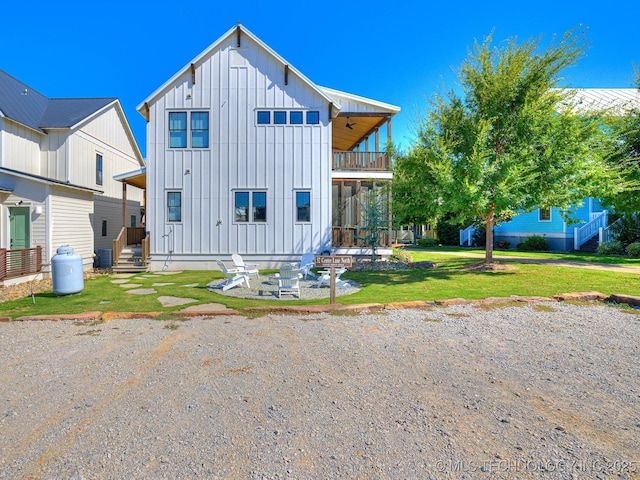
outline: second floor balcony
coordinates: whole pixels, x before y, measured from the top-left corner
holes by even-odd
[[[344,151],[333,151],[333,171],[347,171],[351,172],[358,171],[381,172],[388,172],[392,170],[391,160],[385,152],[366,152]]]

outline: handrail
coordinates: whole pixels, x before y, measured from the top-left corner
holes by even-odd
[[[601,244],[607,242],[611,239],[611,227],[617,224],[621,221],[621,219],[617,219],[616,221],[612,223],[600,228],[599,231],[599,244]]]
[[[113,242],[113,266],[117,266],[119,257],[122,250],[126,247],[127,235],[127,228],[123,226],[117,237]]]
[[[388,155],[384,152],[367,152],[337,151],[333,151],[333,170],[344,171],[382,171],[386,172],[391,170],[391,163]]]
[[[143,268],[147,266],[150,248],[150,234],[147,232],[146,236],[142,239],[141,246],[142,244],[142,262]]]
[[[473,245],[473,236],[476,230],[475,224],[474,226],[473,224],[463,230],[460,230],[459,235],[460,235],[459,246],[465,246],[465,243],[468,247]]]
[[[607,225],[607,212],[605,209],[601,214],[597,216],[583,226],[574,228],[574,250],[579,250],[582,245],[599,233],[600,228],[605,228]]]

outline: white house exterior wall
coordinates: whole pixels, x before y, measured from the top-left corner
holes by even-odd
[[[51,208],[51,239],[52,251],[50,256],[54,255],[57,248],[63,245],[69,245],[74,249],[74,253],[81,256],[85,268],[89,268],[93,265],[94,242],[91,220],[93,216],[93,195],[87,192],[52,186],[50,190],[51,196],[50,200]]]
[[[298,257],[304,251],[317,251],[330,242],[331,214],[331,181],[330,160],[331,133],[327,101],[294,75],[289,74],[288,85],[284,86],[284,66],[250,38],[243,36],[240,52],[247,62],[243,67],[230,66],[229,59],[236,41],[233,35],[196,65],[196,82],[192,85],[190,72],[182,76],[150,105],[150,122],[148,126],[147,204],[148,224],[153,228],[151,250],[154,268],[164,263],[170,253],[173,266],[180,268],[238,253],[266,262]],[[168,142],[168,112],[203,110],[209,111],[210,149],[169,149]],[[238,191],[267,191],[267,223],[234,223],[234,193]],[[256,125],[256,109],[283,109],[318,110],[320,115],[320,125]],[[295,192],[299,189],[311,191],[312,222],[303,224],[295,223]],[[182,223],[167,222],[166,193],[172,190],[183,192]]]
[[[122,225],[122,199],[100,195],[94,195],[94,211],[92,216],[92,220],[94,235],[94,250],[105,249],[111,249],[113,246],[113,241],[117,236],[121,229]],[[127,201],[126,224],[127,227],[131,226],[130,220],[131,216],[135,216],[136,220],[135,226],[140,226],[140,202],[136,201]],[[107,235],[102,237],[102,222],[107,221]],[[128,186],[128,192],[135,189]]]
[[[42,135],[37,132],[5,118],[0,118],[0,145],[2,149],[0,153],[0,166],[37,175],[41,175],[40,168],[40,152],[39,143]]]

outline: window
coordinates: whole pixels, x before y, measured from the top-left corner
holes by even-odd
[[[285,111],[275,111],[274,114],[274,124],[285,124],[287,123],[286,118],[287,120],[287,112]]]
[[[296,192],[296,222],[310,222],[310,192],[306,191]]]
[[[130,215],[130,226],[132,227],[136,227],[136,215]]]
[[[551,210],[548,208],[540,208],[539,211],[539,221],[551,221]]]
[[[235,222],[267,222],[267,217],[266,192],[262,191],[246,192],[248,191],[236,191],[234,198],[234,216]]]
[[[270,112],[268,111],[258,111],[257,114],[257,123],[260,124],[270,124]]]
[[[167,192],[168,221],[171,222],[181,222],[181,192]]]
[[[107,220],[102,220],[101,228],[102,232],[102,237],[106,237],[107,235]]]
[[[187,112],[169,112],[169,124],[170,148],[187,148]]]
[[[306,123],[309,124],[319,124],[319,111],[307,111],[306,114]]]
[[[209,112],[191,112],[191,136],[192,148],[209,148]]]
[[[99,185],[103,185],[103,158],[101,154],[96,154],[96,184]]]
[[[303,112],[301,111],[293,111],[291,112],[290,113],[290,124],[302,124],[303,122]]]
[[[187,112],[169,112],[169,144],[170,148],[205,148],[209,148],[209,112],[190,112],[190,124],[187,123]],[[190,138],[191,145],[188,145],[188,138]]]

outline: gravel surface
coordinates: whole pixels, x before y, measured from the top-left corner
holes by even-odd
[[[640,398],[640,318],[615,307],[545,303],[485,310],[468,305],[345,316],[334,315],[197,318],[182,322],[150,320],[118,320],[96,325],[80,325],[69,322],[16,322],[0,324],[0,478],[175,479],[199,478],[384,479],[639,478]]]

